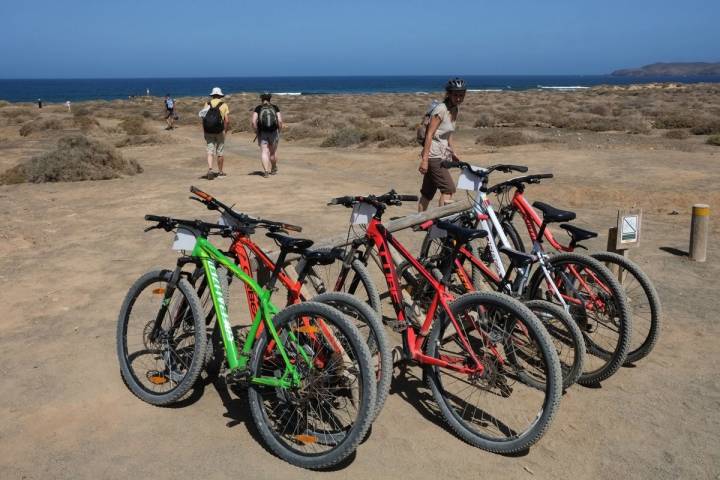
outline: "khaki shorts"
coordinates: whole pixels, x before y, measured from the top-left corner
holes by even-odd
[[[422,186],[420,191],[423,197],[429,200],[432,200],[438,188],[442,194],[454,194],[456,190],[455,183],[450,175],[449,170],[440,166],[442,158],[429,158],[428,163],[428,171],[424,176]]]
[[[225,134],[223,133],[216,134],[208,133],[204,133],[204,137],[207,144],[207,154],[213,155],[222,156],[224,150]]]

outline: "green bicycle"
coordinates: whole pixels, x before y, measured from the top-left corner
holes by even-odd
[[[133,394],[145,402],[159,406],[169,405],[183,398],[195,385],[205,362],[207,345],[205,316],[197,294],[188,280],[192,273],[183,270],[184,265],[195,264],[210,279],[209,286],[228,367],[225,379],[228,384],[245,384],[252,417],[259,433],[270,450],[289,463],[305,468],[325,468],[339,463],[354,451],[370,427],[376,394],[376,385],[368,348],[356,328],[337,309],[315,302],[306,302],[290,306],[280,312],[269,300],[278,272],[262,287],[212,244],[207,237],[212,234],[233,236],[233,227],[198,221],[148,215],[144,219],[157,223],[145,231],[159,228],[176,232],[173,250],[192,253],[179,257],[175,270],[152,271],[140,277],[130,289],[122,305],[117,326],[117,350],[122,378]],[[238,347],[229,321],[223,290],[216,265],[221,265],[253,290],[260,300],[260,307],[242,346]]]

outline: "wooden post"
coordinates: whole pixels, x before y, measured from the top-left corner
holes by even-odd
[[[701,262],[706,262],[706,257],[708,230],[710,210],[709,205],[705,204],[695,204],[692,208],[691,230],[690,235],[689,258],[694,261]]]
[[[617,227],[611,227],[608,231],[607,251],[621,255],[628,258],[628,249],[617,249]],[[605,265],[619,281],[622,285],[623,278],[622,277],[622,272],[618,264],[612,263],[610,264],[605,264]]]

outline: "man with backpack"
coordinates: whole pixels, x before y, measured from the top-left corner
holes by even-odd
[[[171,98],[169,92],[165,97],[164,104],[166,112],[166,121],[167,125],[166,130],[170,130],[174,128],[175,112],[175,100]]]
[[[208,171],[206,177],[209,181],[216,177],[221,178],[227,176],[223,169],[224,161],[223,150],[224,152],[225,134],[229,128],[229,108],[223,99],[224,95],[222,91],[219,87],[214,87],[210,95],[211,99],[206,104],[205,108],[199,114],[202,120],[204,135],[207,146],[207,155]],[[213,163],[213,157],[216,157],[218,173],[214,174],[212,169]]]
[[[259,95],[262,103],[254,109],[252,117],[252,126],[256,134],[261,151],[261,159],[263,167],[263,177],[266,178],[270,175],[274,175],[278,172],[277,163],[277,149],[279,141],[279,134],[283,125],[280,109],[275,105],[270,102],[272,96],[268,91]]]

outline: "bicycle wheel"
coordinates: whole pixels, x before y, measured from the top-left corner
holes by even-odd
[[[593,385],[610,377],[622,366],[626,359],[629,348],[632,331],[631,317],[628,311],[624,292],[612,273],[597,260],[587,256],[574,253],[563,253],[549,256],[548,269],[551,277],[569,308],[569,312],[582,331],[586,346],[586,355],[582,374],[577,383],[585,385]],[[546,300],[556,304],[560,304],[544,277],[542,269],[537,268],[528,285],[527,297]]]
[[[305,284],[313,293],[320,294],[335,291],[350,293],[371,306],[376,313],[382,318],[381,302],[379,293],[366,266],[358,259],[353,259],[344,282],[340,285],[338,281],[344,264],[340,259],[328,265],[314,265],[309,270]],[[302,258],[298,263],[297,270],[301,271],[304,267]]]
[[[209,378],[216,378],[219,374],[224,360],[222,338],[220,332],[216,327],[214,306],[203,268],[197,268],[191,278],[191,283],[196,289],[203,313],[206,329],[207,345],[204,366]],[[229,312],[230,299],[229,286],[229,275],[228,271],[225,267],[217,266],[217,272],[226,308]],[[242,345],[242,339],[237,343]]]
[[[286,373],[286,365],[276,344],[268,348],[269,335],[266,329],[254,347],[250,363],[251,381],[248,390],[248,399],[253,420],[262,438],[270,450],[289,463],[305,468],[316,469],[329,467],[343,460],[355,450],[370,426],[375,405],[376,385],[368,348],[355,327],[339,312],[332,307],[314,302],[305,302],[290,306],[277,314],[273,320],[285,351],[301,377],[300,386],[290,388],[264,386],[252,380],[261,377],[283,377]]]
[[[426,355],[454,364],[470,367],[474,365],[473,355],[479,359],[483,368],[482,372],[461,373],[451,369],[432,366],[425,367],[428,384],[447,424],[465,441],[482,449],[498,453],[512,453],[525,450],[538,441],[547,430],[558,408],[562,387],[562,381],[559,360],[546,331],[529,309],[510,297],[496,293],[477,292],[463,295],[450,304],[451,313],[457,320],[472,350],[466,348],[453,324],[447,317],[433,325],[426,345]]]
[[[170,298],[166,300],[166,292],[170,289],[171,271],[164,270],[150,272],[139,278],[130,289],[123,302],[118,319],[116,339],[118,356],[122,378],[133,394],[145,402],[160,406],[172,404],[185,395],[195,383],[202,369],[205,357],[206,335],[203,312],[195,291],[186,279],[180,278]],[[160,315],[159,327],[153,336],[153,329]]]
[[[383,407],[389,393],[393,370],[391,349],[384,326],[374,310],[366,303],[349,294],[340,292],[330,292],[314,297],[311,301],[329,305],[342,313],[349,318],[358,330],[361,337],[367,345],[371,356],[371,363],[377,381],[375,409],[373,415],[373,421],[376,419]]]
[[[578,380],[582,372],[586,350],[581,330],[570,315],[561,307],[546,301],[538,300],[523,302],[536,316],[547,331],[557,352],[562,372],[563,389],[567,389]]]
[[[658,293],[651,281],[638,265],[621,255],[610,252],[601,252],[590,255],[600,261],[616,275],[626,295],[629,309],[632,315],[633,329],[626,365],[636,362],[646,357],[654,348],[659,338],[661,326],[661,305]]]

